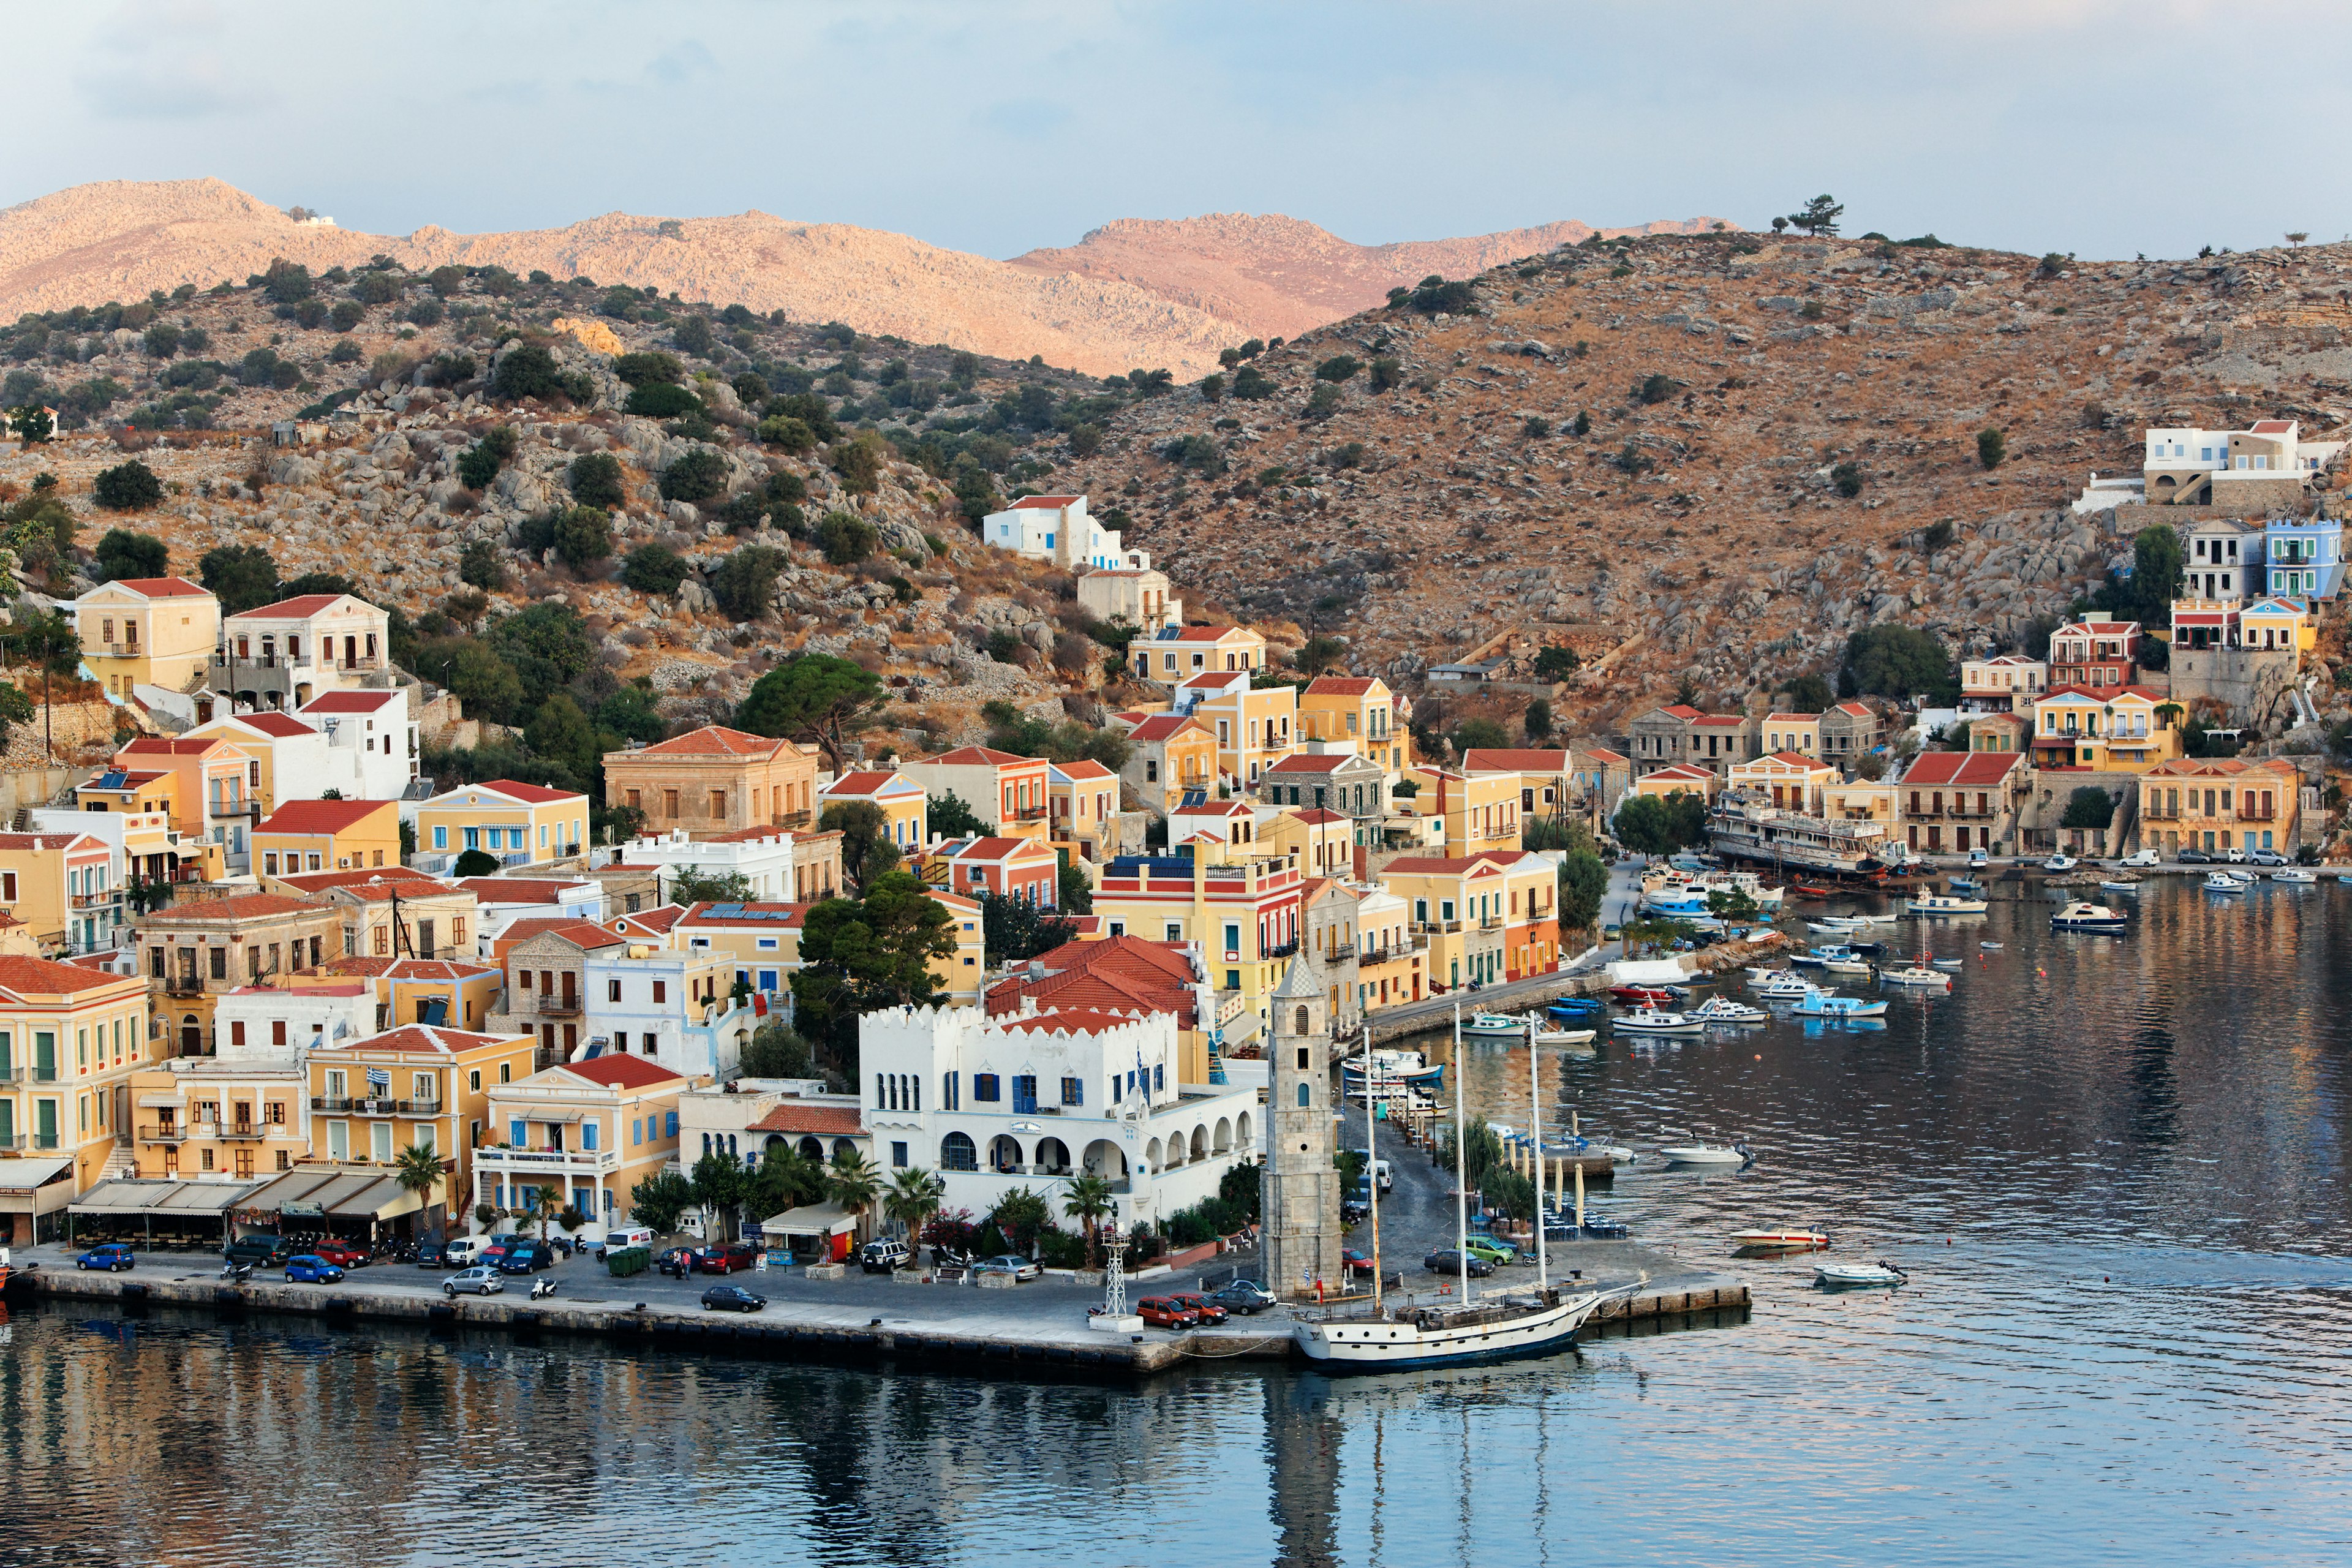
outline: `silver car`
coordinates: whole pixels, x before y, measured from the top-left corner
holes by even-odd
[[[973,1274],[1010,1274],[1016,1282],[1039,1279],[1043,1273],[1040,1265],[1031,1259],[1016,1255],[1000,1255],[984,1259],[972,1267]]]
[[[445,1279],[443,1287],[446,1295],[453,1298],[461,1293],[471,1293],[482,1296],[503,1292],[506,1287],[498,1270],[494,1267],[478,1266],[464,1270]]]

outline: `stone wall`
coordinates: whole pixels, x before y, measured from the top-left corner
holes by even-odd
[[[2287,701],[2285,694],[2297,674],[2298,655],[2292,649],[2172,649],[2170,670],[2170,700],[2187,706],[2202,697],[2223,704],[2229,710],[2232,723],[2262,725]]]

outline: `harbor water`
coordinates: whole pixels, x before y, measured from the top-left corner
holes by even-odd
[[[2125,937],[2052,934],[2048,902],[2008,902],[1928,928],[1931,952],[1965,961],[1948,996],[1893,994],[1884,1027],[1769,1026],[1546,1057],[1545,1116],[1643,1150],[1692,1134],[1753,1146],[1752,1169],[1696,1175],[1638,1164],[1592,1198],[1645,1241],[1716,1262],[1748,1225],[1809,1225],[1835,1237],[1832,1259],[1893,1258],[1912,1279],[1895,1292],[1821,1293],[1805,1259],[1738,1261],[1756,1295],[1747,1321],[1589,1342],[1580,1355],[1465,1372],[1330,1380],[1296,1371],[1207,1365],[1135,1385],[963,1380],[276,1319],[20,1304],[0,1333],[0,1563],[308,1564],[364,1552],[368,1563],[2340,1563],[2352,1555],[2352,1213],[2347,1193],[2352,1026],[2338,1005],[2352,958],[2352,887],[2273,888],[2220,900],[2189,881],[2150,882]],[[1523,1126],[1529,1111],[1525,1049],[1474,1043],[1462,1063],[1473,1107]]]

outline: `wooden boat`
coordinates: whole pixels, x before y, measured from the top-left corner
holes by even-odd
[[[1896,1266],[1885,1260],[1874,1263],[1822,1265],[1815,1268],[1816,1285],[1825,1289],[1894,1288],[1907,1282],[1907,1275]]]
[[[1815,1250],[1826,1248],[1832,1243],[1827,1235],[1805,1229],[1782,1227],[1752,1229],[1733,1233],[1730,1239],[1736,1247],[1780,1250]]]
[[[1838,896],[1836,889],[1826,887],[1799,882],[1790,885],[1790,890],[1802,897],[1813,899],[1827,899]]]
[[[2080,900],[2072,900],[2052,917],[2052,929],[2114,932],[2122,932],[2126,928],[2126,918],[2123,913],[2110,907]]]

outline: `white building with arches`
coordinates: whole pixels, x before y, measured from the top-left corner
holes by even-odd
[[[1061,1194],[1076,1173],[1093,1173],[1110,1180],[1121,1227],[1162,1220],[1215,1194],[1225,1170],[1256,1159],[1262,1113],[1255,1085],[1181,1085],[1178,1022],[1171,1014],[1082,1009],[1040,1011],[1025,997],[1022,1012],[991,1018],[977,1007],[893,1008],[860,1018],[861,1111],[885,1178],[908,1166],[934,1170],[945,1183],[944,1209],[985,1214],[1009,1191],[1037,1189],[1062,1226],[1076,1228],[1063,1214]]]

